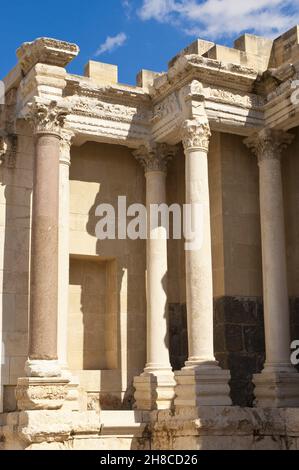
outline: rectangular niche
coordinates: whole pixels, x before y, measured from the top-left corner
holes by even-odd
[[[116,286],[116,260],[106,260],[93,256],[79,256],[71,255],[70,260],[69,299],[68,332],[68,363],[71,370],[105,370],[117,368],[117,316],[116,301],[117,297]]]

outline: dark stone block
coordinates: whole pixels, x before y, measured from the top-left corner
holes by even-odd
[[[256,354],[248,354],[230,353],[228,360],[228,365],[232,375],[232,377],[244,378],[249,376],[256,372]]]
[[[169,341],[170,359],[173,370],[180,370],[183,366],[188,357],[188,344],[187,323],[187,319],[186,310],[185,306],[178,304],[169,304]]]
[[[290,312],[291,324],[294,325],[299,326],[299,298],[295,297],[290,299]]]
[[[297,325],[291,324],[291,337],[292,341],[295,340],[299,340],[299,325]]]
[[[224,369],[229,369],[228,363],[228,359],[229,355],[228,353],[215,353],[216,360],[219,362],[219,366]]]
[[[230,381],[231,393],[231,397],[232,401],[235,406],[248,407],[252,407],[254,400],[254,386],[252,382],[251,377],[243,379],[237,378],[239,379],[233,379]]]
[[[254,398],[253,392],[254,386],[252,382],[252,377],[255,372],[256,374],[256,358],[255,354],[249,355],[234,353],[230,353],[228,360],[228,364],[231,374],[231,379],[230,383],[232,403],[236,406],[246,406],[250,407],[253,406]]]
[[[263,313],[262,302],[260,298],[252,298],[230,297],[229,296],[220,298],[214,300],[214,315],[215,323],[252,324],[263,323]]]
[[[226,325],[225,326],[225,336],[226,350],[230,352],[236,352],[241,351],[243,350],[243,346],[242,327],[239,325],[228,324]]]
[[[265,344],[264,329],[262,325],[257,325],[259,326],[245,326],[243,327],[244,339],[245,349],[248,353],[263,352],[265,351]]]
[[[265,351],[264,353],[260,353],[256,355],[256,366],[255,373],[259,373],[263,370],[266,358]]]
[[[224,352],[226,351],[225,334],[225,326],[222,324],[216,324],[214,327],[214,350],[218,352],[216,353]]]

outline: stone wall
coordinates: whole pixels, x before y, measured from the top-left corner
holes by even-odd
[[[227,297],[214,299],[214,345],[215,355],[222,368],[230,370],[231,374],[230,388],[233,404],[237,406],[253,407],[254,395],[254,386],[252,382],[252,376],[262,370],[265,357],[265,346],[262,302],[260,298]],[[169,308],[170,314],[170,348],[171,364],[176,371],[183,367],[188,355],[187,321],[186,308],[185,304],[171,304]]]
[[[144,367],[146,359],[146,310],[145,287],[146,253],[144,240],[98,240],[95,233],[96,224],[100,219],[94,215],[97,206],[102,203],[110,203],[117,210],[118,196],[127,196],[127,205],[145,202],[145,179],[143,170],[128,148],[115,145],[87,143],[81,147],[73,147],[71,153],[70,182],[70,254],[72,260],[79,260],[85,275],[85,281],[81,279],[80,284],[75,287],[76,292],[72,292],[74,285],[70,286],[70,297],[74,299],[77,316],[81,316],[80,322],[87,320],[88,312],[94,313],[100,310],[102,326],[98,323],[98,331],[92,331],[93,335],[97,334],[101,349],[105,354],[98,365],[98,370],[85,370],[84,363],[73,371],[79,378],[83,391],[88,392],[87,403],[88,408],[95,408],[100,404],[95,401],[100,401],[102,407],[121,408],[123,401],[130,403],[132,396],[132,380],[135,375],[139,375]],[[91,263],[106,264],[112,268],[97,279],[100,284],[97,289],[93,283],[97,281],[88,278],[87,266]],[[83,331],[76,345],[72,322],[70,317],[69,355],[77,350],[77,355],[82,358],[82,339]],[[85,337],[88,329],[87,321],[85,321]],[[71,263],[71,284],[74,275]],[[86,301],[82,304],[83,295]],[[82,313],[83,308],[88,311]]]
[[[252,406],[254,399],[254,386],[252,382],[252,378],[253,374],[258,373],[262,370],[265,358],[265,347],[263,313],[263,306],[260,298],[251,298],[231,297],[228,296],[220,298],[214,300],[214,329],[215,355],[222,368],[230,370],[231,374],[230,389],[231,387],[231,397],[234,405],[245,406]]]
[[[1,298],[0,319],[0,341],[2,336],[0,358],[0,413],[3,404],[4,410],[9,411],[14,410],[16,406],[14,391],[18,377],[24,376],[24,367],[28,351],[28,305],[29,283],[29,267],[31,198],[33,179],[33,165],[34,143],[29,126],[22,121],[18,122],[18,139],[15,166],[7,167],[5,163],[0,166],[0,289]]]

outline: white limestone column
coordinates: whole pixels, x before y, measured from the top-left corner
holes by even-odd
[[[299,406],[299,375],[290,363],[291,352],[289,299],[288,294],[287,275],[285,229],[281,167],[281,157],[283,149],[292,141],[293,136],[282,131],[270,130],[266,129],[245,140],[246,145],[253,150],[258,159],[260,183],[260,205],[263,275],[264,319],[265,325],[266,361],[262,373],[254,375],[256,406],[275,406],[280,407]]]
[[[70,151],[73,134],[71,131],[63,131],[60,147],[59,174],[59,242],[58,255],[59,259],[58,276],[58,357],[62,370],[67,370],[67,337],[68,309],[69,275],[69,193],[70,189],[69,184]]]
[[[161,144],[159,144],[150,150],[142,147],[133,154],[141,162],[145,169],[146,183],[147,224],[148,226],[147,235],[147,362],[143,373],[134,379],[136,407],[141,410],[164,409],[170,408],[173,402],[175,381],[169,359],[168,326],[167,277],[167,232],[162,220],[157,225],[153,224],[150,215],[152,206],[166,204],[166,170],[167,162],[175,152],[174,148]]]
[[[208,153],[210,133],[209,124],[206,117],[184,121],[182,136],[185,154],[186,204],[192,214],[193,230],[196,231],[194,240],[185,233],[185,239],[189,246],[185,245],[186,271],[186,290],[189,358],[182,370],[175,373],[177,383],[175,403],[176,407],[188,406],[193,407],[204,405],[231,405],[228,382],[230,378],[229,372],[221,369],[214,357],[213,332],[213,291],[212,268],[210,210],[208,172]]]
[[[73,376],[68,367],[67,356],[68,330],[69,270],[69,199],[70,195],[69,174],[69,170],[71,162],[70,154],[72,138],[75,136],[72,131],[64,129],[61,133],[59,169],[59,221],[58,244],[58,319],[57,328],[58,326],[57,337],[58,359],[61,369],[62,376],[69,380],[67,397],[63,405],[63,410],[79,411],[79,377]]]

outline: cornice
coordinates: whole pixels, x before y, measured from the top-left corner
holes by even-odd
[[[151,102],[151,96],[140,87],[132,87],[120,84],[112,85],[96,85],[94,81],[90,80],[89,78],[72,75],[67,75],[66,80],[66,87],[64,91],[64,96],[72,96],[76,95],[89,98],[95,98],[101,100],[105,100],[109,102],[129,104],[142,104],[150,106]]]
[[[203,57],[195,54],[180,57],[168,71],[155,79],[153,85],[150,89],[150,93],[154,101],[163,95],[165,96],[171,92],[171,90],[180,88],[185,83],[192,80],[200,80],[198,81],[229,88],[233,90],[253,93],[256,80],[261,75],[252,69],[235,64],[227,64],[216,60]]]
[[[17,51],[17,55],[22,72],[26,74],[38,63],[58,66],[63,68],[77,56],[79,52],[79,47],[75,44],[50,38],[43,37],[31,42],[24,42]]]

